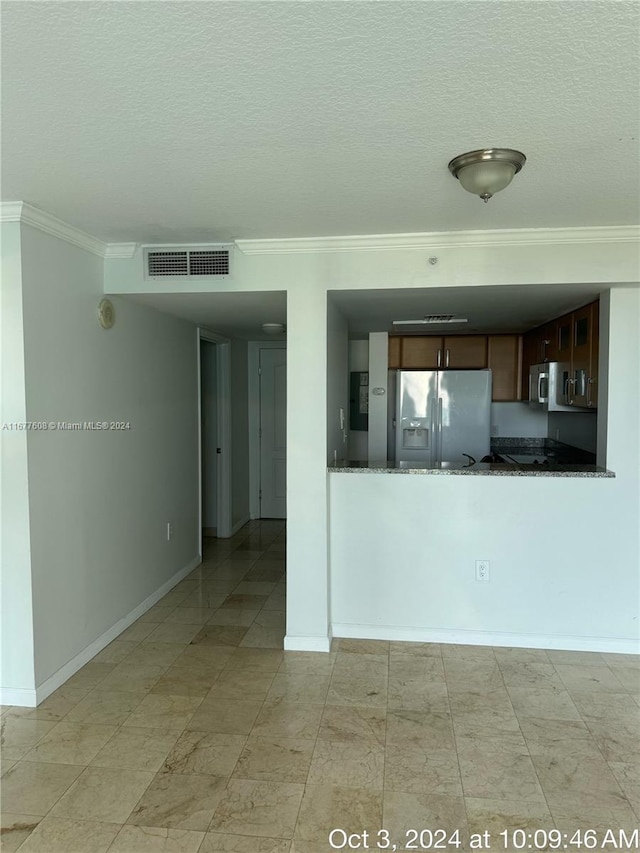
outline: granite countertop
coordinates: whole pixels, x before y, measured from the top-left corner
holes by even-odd
[[[402,462],[397,465],[394,461],[376,462],[342,460],[327,469],[332,473],[385,473],[389,474],[491,476],[546,477],[611,478],[616,477],[613,472],[595,465],[595,455],[548,439],[493,439],[491,445],[491,453],[501,456],[510,455],[538,457],[544,455],[549,461],[548,465],[501,462],[478,462],[471,466],[449,463],[443,463],[435,467],[408,462]]]

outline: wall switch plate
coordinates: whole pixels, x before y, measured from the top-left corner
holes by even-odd
[[[490,580],[490,560],[476,560],[475,563],[476,577],[476,581],[486,582]]]
[[[173,534],[173,526],[171,522],[168,522],[167,525],[166,535],[167,537],[167,541],[171,541]]]

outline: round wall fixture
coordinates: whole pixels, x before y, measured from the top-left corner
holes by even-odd
[[[100,301],[98,308],[98,319],[100,326],[104,329],[109,329],[114,325],[115,319],[115,310],[113,304],[110,300],[105,298]]]

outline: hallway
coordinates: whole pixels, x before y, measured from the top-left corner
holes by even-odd
[[[401,851],[411,829],[460,829],[461,851],[468,851],[468,833],[490,831],[497,849],[504,849],[498,833],[515,828],[568,833],[593,828],[602,839],[606,828],[631,832],[639,821],[640,661],[635,656],[375,641],[336,640],[331,654],[284,652],[285,610],[285,522],[253,521],[230,540],[206,540],[204,563],[36,709],[2,708],[2,840],[5,853],[165,853],[329,853],[328,832],[338,827],[353,833],[388,831]]]

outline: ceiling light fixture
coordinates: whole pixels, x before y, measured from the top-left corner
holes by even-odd
[[[468,322],[468,318],[456,317],[453,315],[428,315],[421,319],[409,320],[393,320],[391,325],[415,325],[460,323],[464,323]]]
[[[458,156],[449,162],[448,167],[453,176],[459,180],[464,189],[482,198],[485,203],[496,193],[507,187],[526,162],[526,158],[523,153],[515,150],[502,148],[490,148],[472,151]]]
[[[285,324],[272,322],[273,323],[263,323],[261,327],[263,332],[269,335],[275,335],[283,333],[285,328],[284,325]]]

